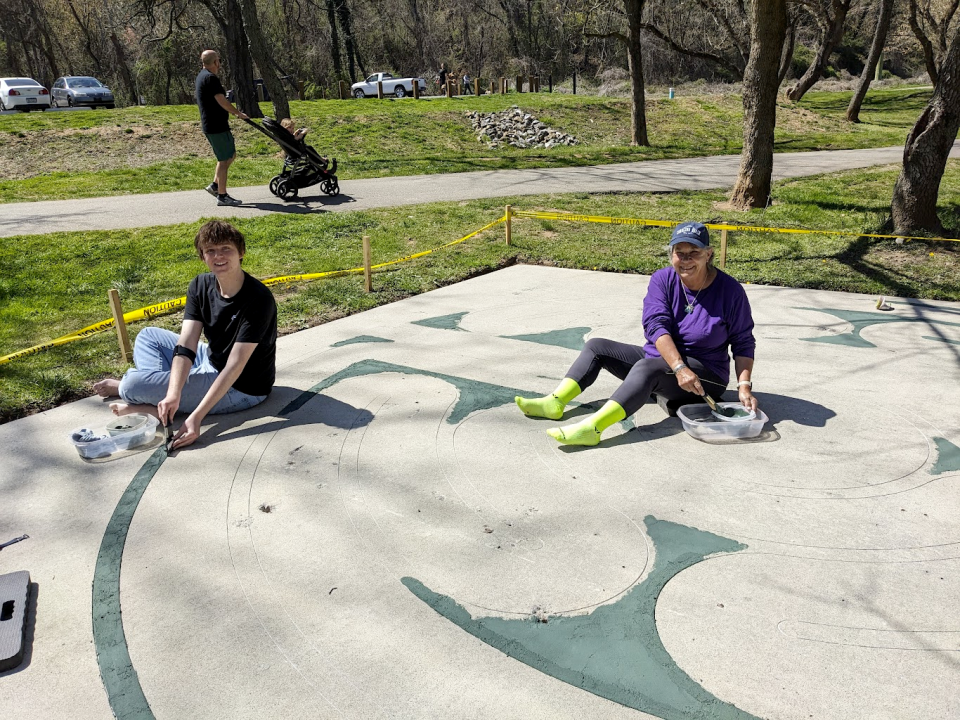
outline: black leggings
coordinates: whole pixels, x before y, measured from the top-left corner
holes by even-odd
[[[660,357],[646,357],[641,347],[601,338],[591,338],[565,376],[577,382],[582,391],[595,382],[601,369],[606,370],[624,382],[609,398],[622,406],[628,417],[637,412],[654,392],[670,401],[687,399],[692,403],[702,401],[700,396],[683,390],[665,360]],[[704,390],[713,398],[719,400],[727,385],[694,358],[686,358],[685,362],[702,379]]]

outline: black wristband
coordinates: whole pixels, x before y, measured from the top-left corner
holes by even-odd
[[[191,363],[195,362],[196,358],[196,352],[188,348],[178,344],[174,347],[173,356],[174,358],[180,355],[187,357]]]

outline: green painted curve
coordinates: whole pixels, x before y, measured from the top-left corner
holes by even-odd
[[[544,333],[515,335],[511,336],[499,336],[503,338],[524,341],[565,348],[578,351],[582,349],[585,343],[585,336],[593,329],[589,327],[575,327],[573,328],[555,330]]]
[[[94,643],[102,681],[112,710],[117,720],[151,720],[155,717],[144,694],[130,657],[123,627],[120,600],[120,577],[122,558],[127,534],[140,501],[150,482],[167,458],[167,451],[161,445],[147,460],[124,491],[105,530],[96,562],[92,587],[92,618]],[[315,394],[307,390],[278,413],[284,417],[307,402]]]
[[[138,505],[148,485],[167,457],[165,448],[160,446],[147,460],[124,491],[108,523],[102,540],[95,567],[92,591],[93,638],[102,681],[107,694],[109,703],[117,720],[153,720],[154,716],[140,685],[137,674],[132,665],[123,628],[120,601],[120,574],[123,551],[128,531]]]
[[[457,424],[473,412],[512,403],[516,395],[534,396],[538,393],[496,385],[468,379],[375,360],[364,360],[353,364],[323,380],[301,396],[307,399],[325,390],[346,379],[390,372],[431,377],[446,381],[458,389],[458,398],[453,410],[447,418],[448,424]],[[285,414],[299,408],[295,401],[283,409]]]
[[[411,322],[413,324],[432,328],[468,332],[468,331],[460,327],[460,321],[469,313],[467,311],[415,321]]]
[[[854,328],[850,332],[813,338],[801,338],[805,341],[821,343],[834,344],[860,348],[875,348],[876,345],[862,338],[861,334],[864,329],[871,326],[893,323],[918,323],[960,326],[960,323],[955,323],[916,317],[892,317],[888,314],[823,308],[797,307],[793,309],[816,311],[832,315],[851,324]]]
[[[353,344],[370,343],[393,343],[394,341],[390,339],[386,339],[375,336],[364,335],[360,335],[352,338],[336,342],[330,345],[332,347],[337,348]]]
[[[934,437],[933,439],[938,451],[938,458],[936,463],[930,471],[930,474],[937,475],[947,472],[951,472],[960,470],[960,447],[941,437]]]
[[[744,544],[704,531],[648,516],[644,521],[655,548],[655,563],[648,577],[614,603],[599,607],[586,616],[551,616],[547,622],[491,617],[473,618],[456,600],[430,590],[415,578],[405,577],[401,581],[413,594],[460,628],[509,656],[562,681],[618,703],[669,720],[759,720],[755,716],[713,696],[678,666],[661,642],[655,623],[656,601],[668,580],[713,554],[738,552],[746,548]]]

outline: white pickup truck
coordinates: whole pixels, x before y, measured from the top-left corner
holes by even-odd
[[[378,93],[378,82],[382,82],[384,95],[393,95],[400,98],[413,94],[413,82],[417,82],[421,93],[426,93],[426,81],[422,78],[395,78],[389,73],[373,73],[362,82],[354,83],[351,87],[352,95],[359,100],[369,96],[376,97]]]

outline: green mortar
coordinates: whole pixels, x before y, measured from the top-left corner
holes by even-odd
[[[654,566],[647,578],[614,603],[601,606],[587,615],[548,617],[548,622],[492,617],[473,618],[456,600],[434,592],[412,577],[400,580],[412,593],[454,624],[509,656],[558,679],[618,703],[669,720],[713,719],[720,720],[758,720],[755,716],[713,696],[681,669],[665,649],[655,626],[656,601],[667,582],[682,571],[714,554],[738,552],[747,548],[743,544],[707,532],[647,516],[644,523],[655,548]]]
[[[448,315],[434,317],[412,322],[412,324],[438,329],[442,329],[466,332],[469,332],[459,326],[460,322],[468,313],[467,311]]]
[[[574,327],[576,328],[562,329],[543,333],[508,336],[499,336],[503,338],[536,343],[540,344],[560,347],[578,351],[582,349],[585,343],[585,336],[593,329],[589,327]]]
[[[346,379],[391,372],[413,375],[419,375],[440,379],[456,387],[458,394],[457,402],[447,419],[448,424],[457,424],[473,412],[513,403],[516,395],[527,396],[537,396],[534,392],[501,386],[468,379],[375,360],[364,360],[353,364],[323,380],[285,408],[282,414],[287,414],[302,406],[301,398],[308,399]]]
[[[331,347],[337,348],[353,344],[370,343],[393,343],[394,341],[390,339],[386,339],[374,336],[365,335],[361,335],[331,344]]]
[[[951,472],[960,470],[960,449],[954,444],[943,438],[937,437],[932,439],[938,448],[938,458],[936,463],[930,471],[930,474],[937,475],[947,472]]]
[[[960,323],[955,323],[919,317],[899,317],[880,313],[853,311],[823,308],[797,307],[796,309],[820,312],[832,315],[853,325],[851,332],[814,338],[800,338],[805,341],[821,343],[836,344],[852,347],[865,348],[875,348],[876,345],[862,338],[861,333],[865,328],[875,325],[894,323],[918,323],[960,326]]]
[[[153,720],[154,716],[142,690],[137,674],[132,665],[122,623],[120,599],[120,575],[122,556],[126,538],[136,509],[148,485],[167,457],[167,450],[161,445],[147,460],[123,493],[106,528],[96,562],[92,590],[93,637],[102,681],[115,717],[119,720]]]

